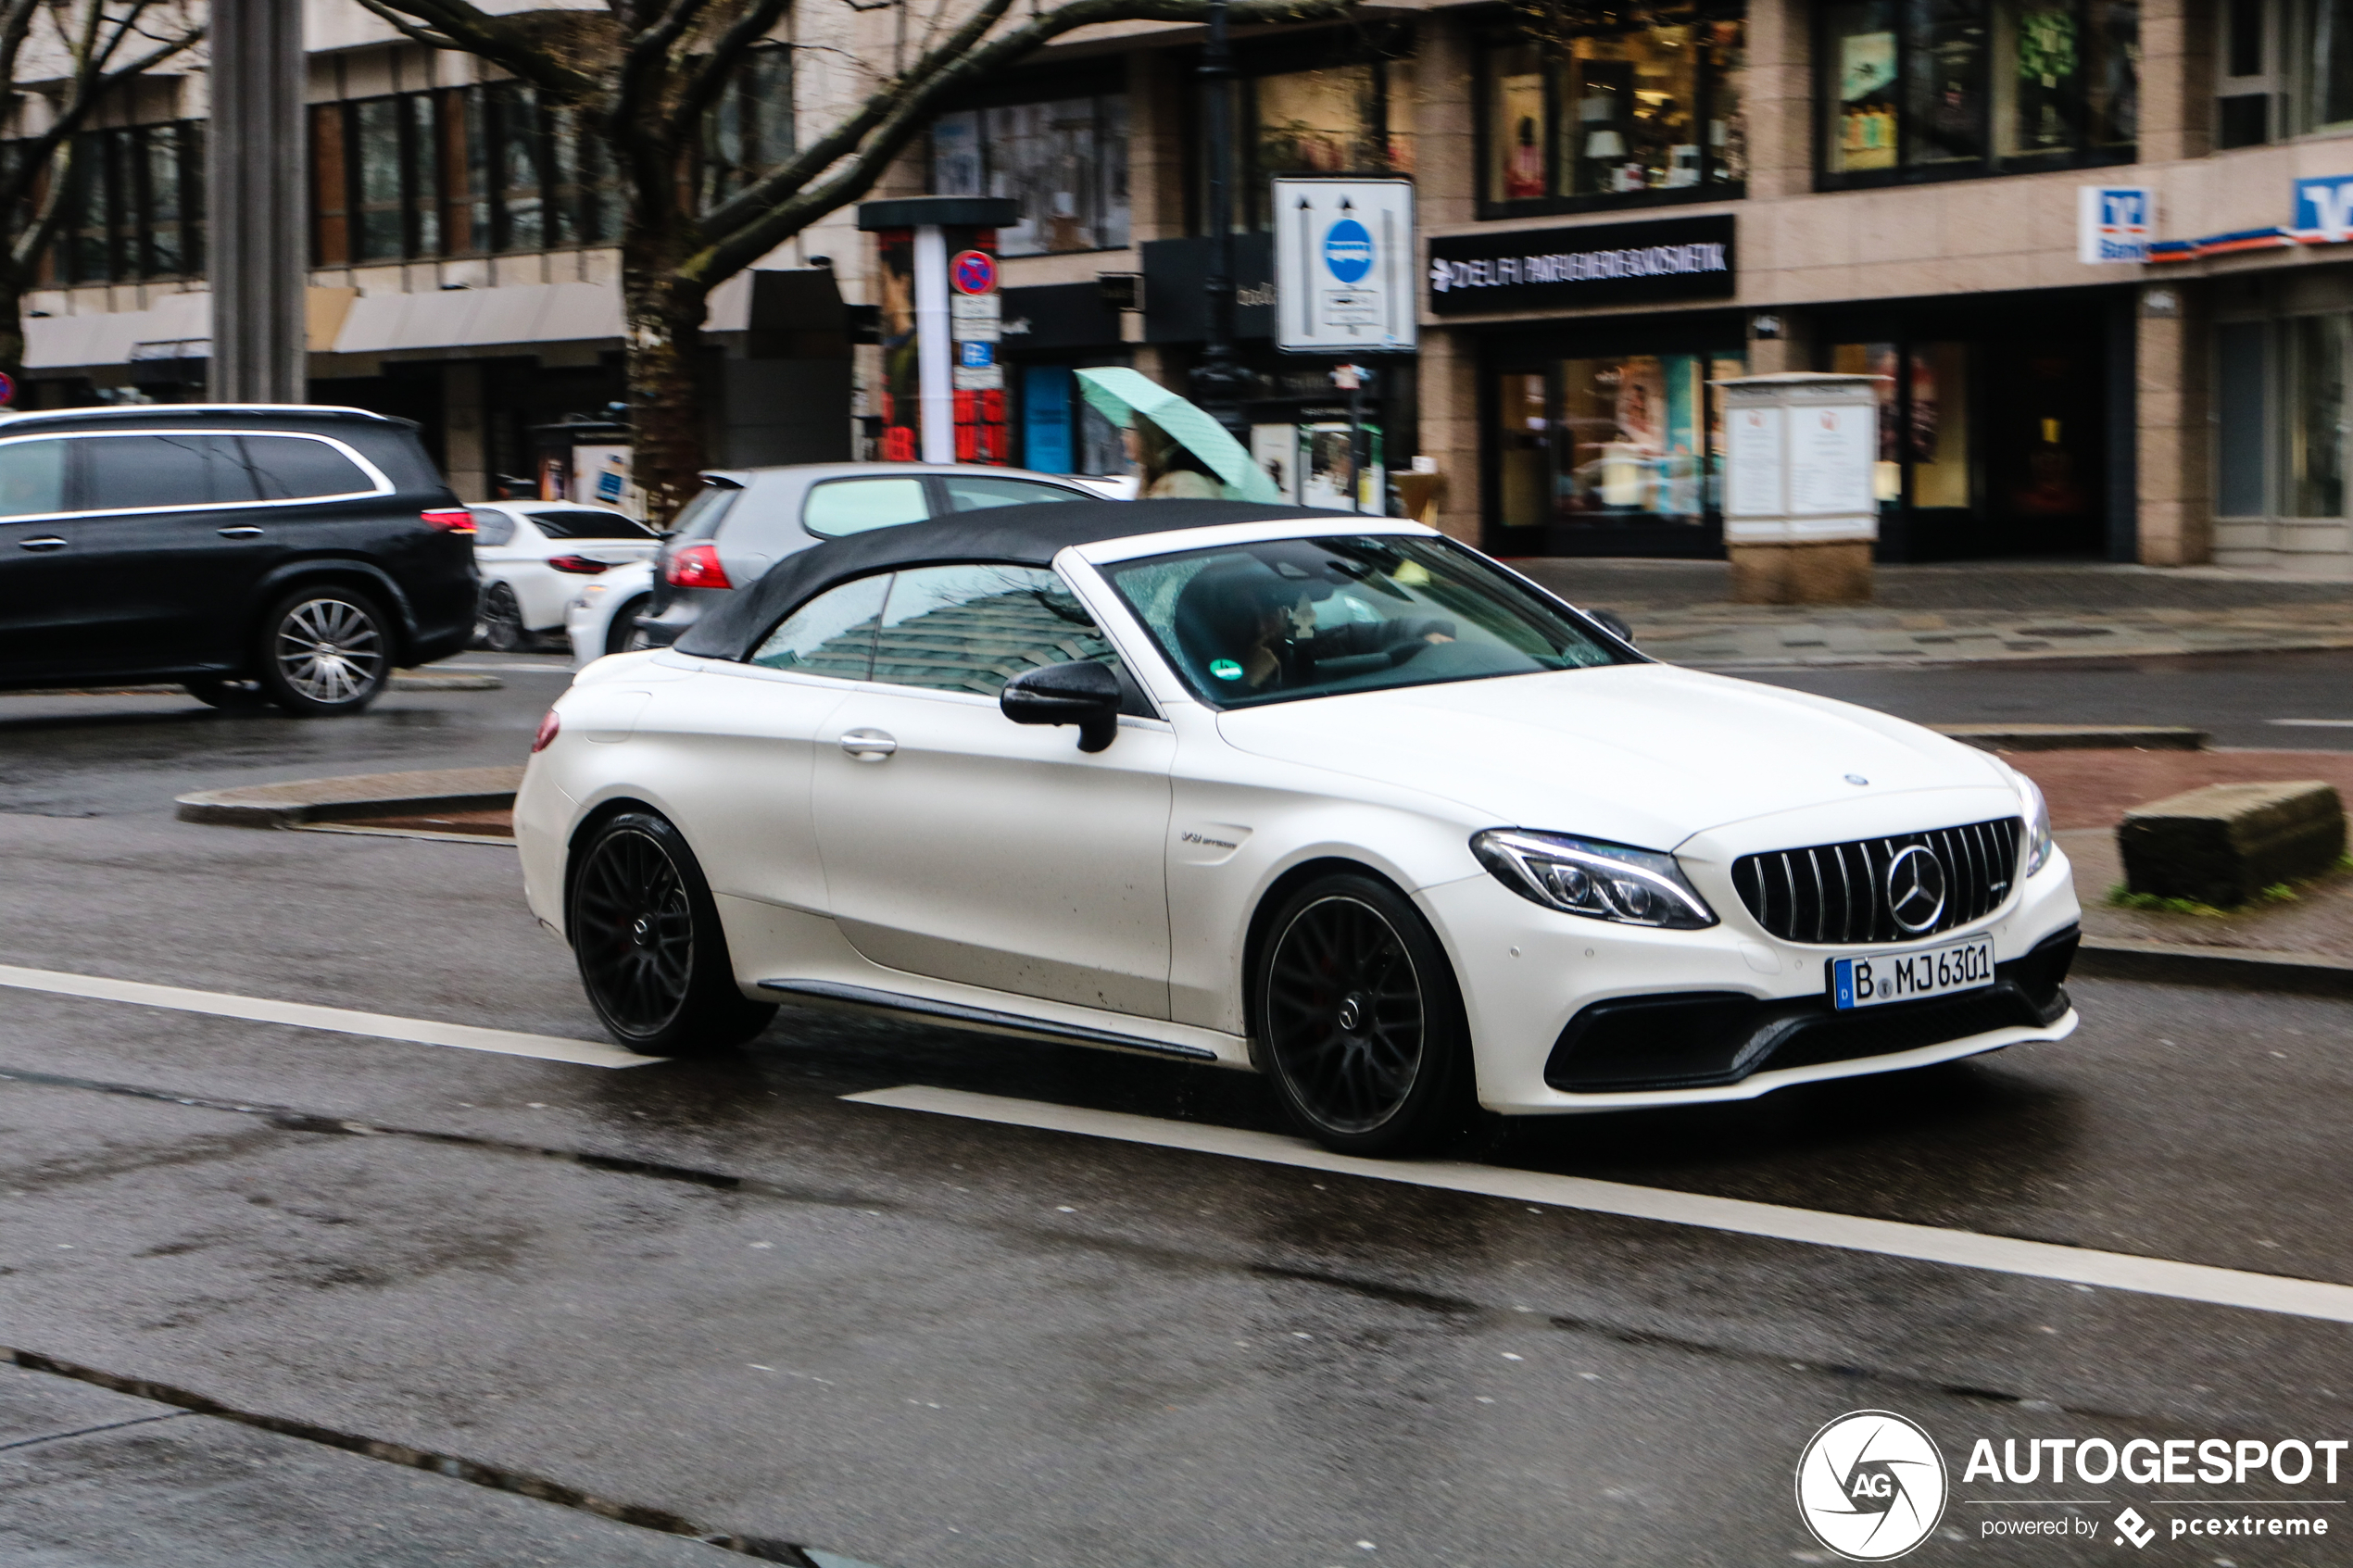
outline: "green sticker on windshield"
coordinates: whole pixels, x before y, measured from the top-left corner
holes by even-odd
[[[1212,661],[1209,667],[1211,673],[1216,678],[1223,681],[1233,681],[1240,679],[1243,674],[1242,665],[1233,660],[1222,659]]]

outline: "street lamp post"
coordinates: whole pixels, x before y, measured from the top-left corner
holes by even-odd
[[[1232,107],[1233,67],[1226,0],[1211,0],[1208,36],[1198,75],[1206,89],[1208,181],[1209,254],[1205,278],[1206,327],[1202,359],[1190,375],[1192,400],[1245,445],[1250,442],[1242,406],[1250,389],[1250,374],[1236,359],[1233,342],[1235,295],[1233,272]]]
[[[209,368],[210,395],[215,401],[295,403],[306,401],[308,223],[303,174],[305,77],[301,5],[285,0],[214,0],[210,12],[211,101],[208,167],[213,315]]]

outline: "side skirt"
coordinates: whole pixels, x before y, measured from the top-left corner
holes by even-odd
[[[1190,1061],[1217,1063],[1221,1059],[1208,1047],[1158,1041],[1085,1026],[1041,1021],[1012,1013],[827,981],[783,978],[759,981],[759,989],[801,1001],[919,1017],[974,1030]]]

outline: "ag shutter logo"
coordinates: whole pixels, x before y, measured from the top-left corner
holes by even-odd
[[[1840,1417],[1822,1427],[1806,1445],[1796,1471],[1796,1497],[1802,1517],[1817,1540],[1839,1556],[1860,1562],[1885,1562],[1907,1554],[1931,1534],[1944,1512],[1949,1483],[1942,1455],[1924,1430],[1905,1417],[1882,1411],[1860,1411]]]

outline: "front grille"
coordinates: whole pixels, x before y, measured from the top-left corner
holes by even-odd
[[[2007,818],[1922,833],[1743,856],[1733,863],[1733,882],[1746,908],[1766,931],[1785,940],[1819,945],[1890,944],[1917,940],[1978,920],[1998,909],[2010,894],[2018,865],[2020,820]],[[1907,849],[1922,847],[1935,857],[1944,881],[1943,907],[1931,922],[1906,926],[1890,900],[1889,869]],[[1916,923],[1927,914],[1924,909],[1904,911]]]

